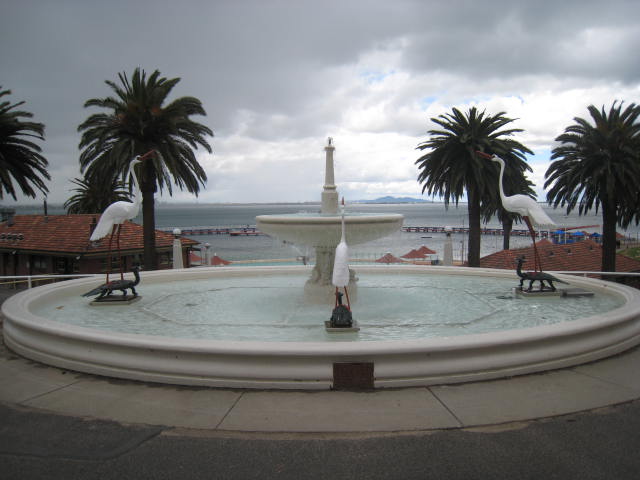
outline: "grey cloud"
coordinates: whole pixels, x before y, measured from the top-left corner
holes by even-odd
[[[629,60],[628,52],[637,50],[640,46],[640,27],[635,20],[640,16],[640,4],[629,2],[536,2],[505,2],[497,8],[486,9],[484,1],[465,5],[464,15],[457,19],[451,17],[453,10],[448,11],[445,18],[431,19],[425,31],[408,33],[409,46],[405,52],[404,67],[413,71],[438,71],[457,72],[469,79],[505,76],[513,77],[537,74],[574,77],[584,77],[594,80],[636,82],[640,79],[640,71],[637,63]],[[597,39],[607,30],[623,32],[621,46],[608,45],[609,38]],[[589,45],[585,43],[585,33],[594,32],[596,37]]]
[[[460,95],[477,96],[498,91],[514,91],[523,77],[572,79],[576,83],[639,82],[638,63],[628,56],[640,46],[639,28],[640,4],[630,1],[552,1],[474,0],[320,1],[292,0],[267,2],[229,0],[176,2],[167,0],[90,2],[78,0],[27,0],[5,4],[0,21],[0,47],[1,85],[14,91],[13,100],[27,100],[26,108],[47,127],[44,151],[55,172],[55,191],[59,191],[68,172],[78,172],[78,126],[91,112],[82,106],[87,99],[111,94],[104,80],[117,81],[117,74],[141,66],[149,72],[157,68],[166,76],[183,78],[172,93],[176,96],[192,95],[201,99],[208,115],[197,120],[212,127],[218,139],[241,133],[252,139],[269,140],[322,137],[339,126],[345,111],[365,98],[366,90],[348,86],[341,74],[372,52],[399,49],[402,60],[396,67],[412,77],[436,77],[439,81],[411,86],[412,90],[390,94],[385,122],[367,126],[372,132],[390,130],[409,135],[421,134],[427,127],[428,114],[418,125],[399,110],[429,95],[440,95],[450,86],[457,89],[452,101],[459,101]],[[608,28],[620,32],[617,48],[608,37],[584,47],[585,31],[606,32]],[[378,102],[382,99],[367,96],[365,101]],[[436,91],[419,91],[433,87]]]

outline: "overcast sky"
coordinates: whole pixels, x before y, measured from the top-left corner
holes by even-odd
[[[0,20],[0,85],[12,91],[12,101],[26,100],[25,109],[46,126],[43,152],[50,164],[49,203],[62,203],[69,197],[70,179],[80,176],[77,126],[94,111],[83,107],[85,100],[111,94],[105,80],[117,81],[119,71],[131,74],[138,65],[149,73],[157,68],[167,78],[181,77],[170,99],[188,95],[200,98],[208,116],[193,118],[214,130],[213,155],[201,150],[197,155],[209,178],[198,198],[199,202],[259,202],[319,200],[322,186],[326,137],[335,138],[336,180],[340,194],[351,200],[376,198],[385,195],[421,197],[415,161],[421,154],[415,147],[427,138],[431,118],[457,107],[465,110],[475,105],[491,114],[505,111],[524,132],[517,138],[536,153],[529,158],[540,201],[544,200],[543,183],[554,139],[578,116],[588,118],[587,105],[608,106],[615,100],[640,101],[640,1],[530,1],[338,0],[122,1],[4,0]],[[196,197],[176,189],[173,197],[161,196],[162,201],[194,201]],[[18,203],[34,203],[24,198]]]

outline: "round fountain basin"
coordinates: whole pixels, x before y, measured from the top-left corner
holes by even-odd
[[[341,216],[320,214],[302,213],[298,214],[278,215],[261,215],[256,217],[257,230],[290,242],[312,246],[334,246],[339,243],[341,236]],[[364,243],[387,236],[397,231],[401,228],[404,216],[400,214],[376,214],[354,213],[350,212],[345,215],[346,242],[350,245],[354,245]]]
[[[86,279],[43,286],[13,296],[3,304],[5,342],[12,349],[29,358],[65,368],[91,373],[156,382],[224,387],[325,389],[333,386],[333,366],[337,363],[373,363],[375,387],[392,387],[459,382],[516,375],[578,364],[612,355],[640,343],[640,293],[635,289],[590,279],[562,276],[571,286],[593,291],[602,301],[589,308],[590,299],[516,299],[509,289],[518,283],[514,272],[449,267],[361,266],[361,299],[353,308],[361,333],[327,334],[322,327],[332,307],[301,306],[302,280],[309,272],[305,267],[212,268],[144,273],[140,288],[143,299],[129,306],[91,306],[80,296],[103,279]],[[184,326],[182,335],[174,329]]]

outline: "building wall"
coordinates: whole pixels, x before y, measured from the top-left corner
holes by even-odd
[[[108,264],[105,256],[69,256],[46,254],[30,254],[17,252],[0,252],[0,276],[20,276],[54,274],[93,274],[106,273]],[[157,256],[158,269],[171,269],[173,265],[172,251],[160,251]],[[130,271],[134,264],[142,264],[142,253],[135,253],[122,256],[123,266],[123,271]],[[190,267],[187,249],[183,249],[183,266]],[[115,272],[120,270],[117,260],[112,263],[111,271]]]

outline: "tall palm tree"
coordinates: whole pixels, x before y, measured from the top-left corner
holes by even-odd
[[[552,150],[552,161],[545,175],[545,188],[551,186],[547,194],[547,200],[555,206],[567,206],[567,213],[578,207],[579,215],[585,214],[595,207],[596,213],[601,207],[603,228],[602,245],[602,271],[615,271],[616,249],[616,223],[625,229],[633,219],[638,223],[640,213],[638,209],[638,186],[640,182],[640,108],[633,103],[623,109],[623,103],[615,101],[607,112],[603,106],[600,110],[591,104],[588,108],[593,123],[579,117],[574,118],[575,123],[565,128],[565,132],[554,139],[561,144]]]
[[[77,214],[100,213],[104,211],[109,205],[118,201],[130,201],[130,196],[124,183],[117,176],[112,176],[111,180],[92,177],[76,178],[70,182],[78,186],[71,191],[77,192],[64,203],[64,207],[68,214]]]
[[[154,193],[165,188],[171,196],[173,182],[179,187],[197,195],[206,181],[206,173],[196,159],[194,150],[201,146],[210,153],[212,149],[205,137],[214,135],[210,128],[191,119],[191,115],[207,115],[199,99],[192,97],[180,97],[165,105],[170,92],[180,79],[169,79],[162,77],[157,69],[148,78],[144,70],[136,68],[130,81],[125,72],[119,74],[119,84],[107,80],[106,84],[114,91],[115,97],[96,98],[85,101],[85,107],[96,107],[106,109],[105,113],[93,114],[77,128],[83,134],[79,147],[83,150],[80,157],[81,172],[86,170],[88,175],[102,177],[116,171],[124,178],[128,173],[128,166],[132,157],[154,150],[158,153],[143,163],[139,179],[142,198],[144,241],[144,261],[146,269],[156,269],[155,242],[155,216]]]
[[[5,192],[17,200],[14,182],[24,195],[36,198],[36,192],[34,188],[45,194],[49,191],[44,180],[51,180],[47,170],[48,162],[41,154],[42,148],[32,140],[44,140],[44,124],[21,119],[26,118],[33,118],[33,113],[15,109],[25,103],[24,101],[12,104],[9,100],[0,100],[0,199],[2,199]],[[3,90],[0,85],[0,98],[11,94],[11,90]]]
[[[442,196],[447,207],[452,200],[457,204],[466,192],[468,203],[469,233],[468,266],[477,267],[480,263],[480,225],[482,204],[499,205],[497,182],[498,172],[494,163],[478,157],[475,152],[479,151],[495,153],[505,160],[510,170],[523,172],[530,169],[524,159],[524,153],[533,153],[520,143],[508,137],[523,130],[503,128],[515,120],[505,117],[505,111],[492,115],[477,111],[477,107],[471,107],[465,115],[455,107],[452,112],[430,119],[442,128],[429,131],[430,139],[418,145],[417,149],[429,151],[415,162],[419,167],[418,181],[423,183],[422,192]]]

